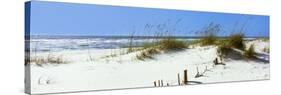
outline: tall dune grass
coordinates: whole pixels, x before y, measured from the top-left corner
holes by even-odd
[[[206,45],[214,45],[218,39],[217,36],[217,35],[221,30],[221,26],[219,24],[211,23],[201,29],[199,32],[200,33],[201,33],[202,38],[199,40],[201,44],[201,45],[205,46]]]
[[[142,60],[147,59],[145,58],[153,59],[153,55],[160,53],[162,50],[163,52],[170,51],[175,51],[182,50],[186,48],[188,48],[188,44],[184,41],[177,40],[175,37],[168,37],[164,38],[156,42],[150,43],[145,43],[143,47],[143,50],[139,53],[141,54],[137,54],[137,59]]]
[[[229,36],[227,40],[228,40],[228,43],[231,47],[236,48],[242,50],[246,49],[245,48],[245,43],[243,39],[244,38],[244,34],[242,33],[236,33],[238,34],[233,34]]]
[[[134,51],[133,48],[133,43],[135,31],[131,33],[129,39],[129,45],[127,51],[127,53],[130,53]]]
[[[160,49],[165,50],[180,50],[188,47],[188,44],[186,42],[175,39],[177,38],[172,37],[168,37],[168,38],[163,39],[158,42],[158,44],[160,47]]]

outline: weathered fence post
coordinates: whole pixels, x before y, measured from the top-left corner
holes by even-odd
[[[158,84],[159,88],[161,85],[160,84],[160,80],[158,80]]]
[[[188,83],[188,77],[187,70],[184,70],[184,84],[187,85]]]
[[[178,85],[180,85],[180,76],[178,72]]]
[[[156,81],[154,81],[154,87],[157,87]]]

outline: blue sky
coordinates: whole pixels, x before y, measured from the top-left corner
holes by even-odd
[[[89,36],[124,36],[132,34],[134,31],[134,35],[147,36],[153,35],[157,32],[162,32],[168,30],[174,35],[179,36],[199,36],[202,34],[195,33],[210,23],[220,24],[222,30],[219,34],[219,36],[224,36],[234,32],[232,30],[238,29],[245,26],[245,30],[244,32],[246,36],[269,36],[269,16],[250,15],[238,14],[213,13],[207,12],[200,12],[190,11],[176,10],[158,9],[144,8],[124,7],[108,6],[100,5],[84,4],[62,3],[54,2],[32,1],[31,6],[31,26],[30,35],[66,35]]]

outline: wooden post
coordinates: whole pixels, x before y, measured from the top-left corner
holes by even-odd
[[[167,86],[169,86],[169,83],[167,83]]]
[[[184,70],[184,84],[187,85],[188,83],[188,77],[187,70]]]
[[[160,80],[158,80],[158,85],[160,88]]]
[[[178,72],[178,85],[180,85],[180,76]]]
[[[157,87],[156,81],[154,81],[154,87]]]
[[[161,85],[163,88],[163,80],[161,80]]]

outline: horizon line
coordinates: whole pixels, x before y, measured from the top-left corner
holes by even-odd
[[[111,37],[120,38],[124,37],[128,37],[141,38],[163,38],[170,37],[185,38],[201,38],[206,36],[156,36],[152,35],[150,36],[144,36],[138,35],[134,36],[126,35],[102,35],[96,36],[98,35],[25,35],[25,37],[37,37],[35,36],[40,37],[106,37],[104,38]],[[244,38],[271,38],[268,36],[244,36]],[[229,36],[216,36],[214,37],[222,38],[231,37]]]

